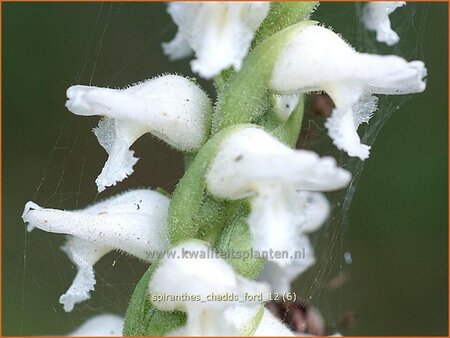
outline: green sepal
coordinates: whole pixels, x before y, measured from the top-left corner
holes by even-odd
[[[189,238],[197,238],[199,230],[204,227],[203,222],[200,217],[214,221],[220,219],[216,214],[219,210],[214,206],[215,202],[205,196],[206,180],[206,175],[213,159],[219,148],[219,146],[225,137],[237,130],[247,125],[238,125],[226,129],[216,135],[207,142],[200,150],[179,182],[173,194],[170,204],[168,214],[169,236],[170,243],[174,245],[184,239]],[[209,204],[204,206],[205,202]]]
[[[244,336],[254,336],[254,335],[262,320],[264,313],[264,306],[261,306],[253,318],[246,324],[242,330],[241,334]]]
[[[304,2],[275,2],[271,3],[270,10],[264,21],[260,26],[255,35],[255,37],[252,43],[252,47],[258,46],[261,42],[287,27],[308,19],[318,6],[320,2],[312,1],[306,1]]]
[[[159,264],[155,261],[145,273],[137,285],[132,295],[126,312],[123,333],[124,336],[162,336],[166,335],[173,330],[184,325],[186,321],[186,314],[182,312],[174,311],[173,312],[161,311],[155,308],[151,302],[148,288],[151,277]]]
[[[227,217],[229,217],[225,227],[216,242],[216,249],[220,252],[235,252],[241,254],[247,252],[249,253],[253,250],[252,239],[247,223],[248,215],[250,211],[250,206],[248,201],[244,200],[238,200],[240,201],[229,202],[227,206]],[[245,259],[240,259],[229,254],[226,260],[234,269],[238,273],[245,277],[253,280],[257,278],[262,270],[265,262],[263,258],[250,257]]]
[[[212,246],[214,246],[217,238],[220,234],[222,227],[225,221],[225,210],[224,203],[215,199],[210,195],[205,193],[203,201],[199,211],[196,217],[196,223],[198,228],[197,233],[198,238],[207,242]]]

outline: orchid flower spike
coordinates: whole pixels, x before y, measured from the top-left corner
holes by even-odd
[[[359,157],[362,161],[368,157],[370,147],[361,143],[357,130],[358,126],[363,122],[368,122],[372,114],[376,109],[376,98],[371,94],[387,94],[396,95],[423,92],[426,86],[424,79],[426,75],[426,69],[423,62],[419,61],[408,62],[397,56],[384,56],[358,53],[337,34],[321,26],[313,25],[299,30],[283,50],[275,65],[270,84],[272,90],[279,94],[296,94],[324,90],[332,99],[336,107],[326,122],[326,126],[334,144],[340,149],[345,151],[351,156]]]
[[[390,46],[392,46],[399,42],[400,38],[396,32],[392,30],[390,21],[389,16],[392,13],[398,8],[406,5],[406,1],[391,2],[378,1],[374,2],[368,2],[364,7],[363,13],[362,20],[368,30],[375,31],[376,33],[376,40],[379,42],[383,42]]]
[[[93,290],[96,282],[93,267],[95,263],[111,250],[118,250],[128,253],[148,262],[152,262],[155,258],[153,252],[165,250],[168,245],[168,233],[166,221],[170,199],[155,191],[142,189],[127,192],[118,196],[103,201],[81,210],[71,211],[64,211],[53,209],[45,209],[32,202],[26,204],[22,217],[25,223],[29,223],[29,231],[36,227],[44,231],[69,235],[66,242],[62,248],[79,270],[72,284],[65,294],[61,296],[59,302],[64,305],[64,310],[68,312],[72,311],[74,305],[90,298],[89,292]]]
[[[105,117],[94,130],[96,137],[109,156],[101,173],[96,180],[99,192],[123,180],[133,172],[133,167],[137,160],[129,148],[139,137],[148,132],[161,139],[177,149],[183,151],[194,151],[200,148],[206,140],[209,133],[210,118],[212,109],[210,100],[200,87],[184,77],[173,75],[166,75],[140,83],[125,89],[112,89],[78,85],[70,87],[67,91],[68,100],[65,105],[73,114],[85,116],[98,115]]]
[[[242,62],[248,51],[255,32],[266,16],[269,10],[270,2],[243,2],[239,3],[227,2],[212,2],[208,3],[202,2],[191,3],[173,2],[168,5],[168,12],[178,27],[178,31],[175,37],[171,42],[162,44],[164,53],[174,60],[189,57],[194,51],[196,59],[191,62],[192,70],[207,79],[214,77],[227,68],[232,67],[236,70],[240,69]]]
[[[350,173],[336,166],[335,160],[330,157],[319,158],[314,152],[303,150],[293,150],[288,147],[261,129],[253,127],[247,127],[239,130],[229,136],[222,142],[207,174],[207,189],[216,198],[231,200],[236,200],[249,197],[251,204],[251,212],[248,219],[254,250],[268,252],[272,250],[286,251],[290,255],[268,257],[269,262],[275,262],[287,275],[292,267],[298,265],[297,272],[302,271],[315,261],[308,241],[304,239],[304,234],[315,230],[326,220],[328,213],[328,201],[319,193],[309,191],[331,191],[345,187],[351,179]],[[282,278],[292,279],[288,275]]]
[[[98,315],[88,320],[84,323],[77,329],[68,335],[71,336],[86,336],[90,337],[95,336],[124,336],[122,335],[124,321],[123,318],[116,315],[110,314],[101,314],[103,315]]]
[[[187,325],[171,334],[180,335],[231,335],[238,334],[237,328],[225,321],[223,312],[228,308],[240,304],[253,305],[258,304],[268,299],[270,288],[265,284],[249,280],[236,273],[230,265],[203,242],[196,240],[192,240],[180,244],[170,251],[171,257],[166,257],[162,260],[152,276],[149,285],[150,299],[155,307],[164,311],[170,311],[179,310],[187,313]]]

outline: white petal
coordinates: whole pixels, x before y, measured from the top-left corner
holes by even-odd
[[[106,187],[115,185],[118,182],[120,182],[133,173],[133,166],[139,159],[133,156],[134,152],[128,148],[145,132],[139,131],[139,125],[133,122],[129,123],[123,120],[115,120],[111,118],[106,118],[99,121],[98,126],[93,130],[99,142],[109,155],[100,175],[96,178],[96,183],[98,187],[98,191],[101,192],[106,189]]]
[[[392,30],[389,15],[393,12],[398,8],[407,4],[403,1],[395,2],[390,2],[378,1],[376,2],[369,2],[365,5],[362,19],[367,29],[374,31],[376,31],[376,38],[378,42],[383,42],[390,46],[394,45],[399,42],[399,37],[397,33]]]
[[[313,248],[310,242],[306,236],[302,236],[296,239],[298,247],[296,248],[297,252],[304,251],[304,257],[297,256],[297,259],[286,260],[283,262],[273,260],[266,263],[259,279],[270,284],[272,290],[281,294],[291,291],[291,283],[300,275],[310,267],[314,265],[316,261]],[[295,252],[290,252],[291,256],[295,257]],[[283,265],[279,263],[284,263]]]
[[[354,107],[356,123],[358,126],[363,123],[368,123],[371,118],[372,117],[374,112],[377,110],[378,98],[374,96],[368,95],[363,97],[360,100]]]
[[[335,104],[336,108],[327,124],[330,136],[337,147],[348,152],[350,156],[357,156],[363,159],[369,156],[369,147],[361,144],[359,137],[356,131],[361,120],[358,116],[358,106],[365,97],[374,94],[387,94],[396,95],[421,92],[426,88],[425,79],[427,73],[423,62],[419,61],[408,62],[400,57],[391,55],[385,56],[358,53],[351,47],[338,35],[330,30],[320,26],[308,26],[297,33],[283,50],[275,66],[270,84],[272,89],[279,94],[292,94],[323,90],[329,94]]]
[[[82,302],[90,298],[90,291],[93,291],[96,283],[93,266],[99,260],[112,249],[110,247],[95,245],[91,242],[82,240],[82,239],[71,236],[69,236],[66,243],[62,248],[71,260],[77,267],[78,271],[76,276],[69,289],[60,297],[59,302],[63,304],[65,312],[71,312],[73,309],[75,304]]]
[[[296,220],[300,226],[300,231],[303,233],[309,233],[317,230],[325,221],[328,218],[330,209],[328,201],[323,194],[315,192],[301,191],[297,193],[296,198],[294,198],[294,203],[293,207]]]
[[[170,200],[166,196],[154,191],[144,189],[131,191],[95,204],[82,210],[74,211],[64,211],[53,209],[45,209],[32,202],[26,204],[22,218],[26,223],[45,231],[56,233],[69,234],[68,239],[63,249],[79,270],[71,286],[65,294],[60,297],[60,303],[64,305],[65,311],[71,312],[75,304],[90,298],[89,292],[94,290],[95,280],[93,265],[104,255],[112,250],[118,250],[126,252],[150,263],[158,257],[157,253],[167,249],[168,243],[168,233],[166,221],[168,208]]]
[[[353,112],[342,113],[335,109],[325,123],[329,135],[338,149],[345,150],[351,157],[358,157],[362,160],[368,159],[371,146],[361,144],[357,129],[358,124],[354,116]]]
[[[177,32],[173,40],[167,43],[162,43],[164,54],[168,55],[171,61],[176,60],[182,59],[188,57],[192,55],[193,51],[190,46],[188,41],[181,32]],[[172,4],[169,4],[169,8],[170,6]]]
[[[76,330],[69,334],[69,336],[122,336],[123,324],[123,318],[116,315],[110,314],[105,314],[101,315],[98,315],[88,320],[84,323]]]
[[[106,117],[94,131],[100,143],[108,153],[109,157],[102,172],[96,181],[100,191],[104,190],[106,186],[114,185],[125,178],[133,172],[132,168],[137,160],[128,148],[142,135],[149,132],[176,148],[183,151],[192,151],[198,149],[206,140],[209,129],[211,110],[211,102],[205,93],[191,81],[180,76],[172,75],[168,75],[149,80],[125,89],[113,89],[84,86],[72,86],[67,91],[68,100],[65,106],[73,113],[79,115],[97,115]]]
[[[176,332],[188,335],[219,335],[236,334],[235,328],[223,321],[223,311],[227,308],[245,300],[245,294],[259,295],[263,298],[252,301],[248,300],[243,304],[250,305],[267,300],[270,289],[264,284],[249,280],[237,274],[227,262],[216,255],[212,248],[197,240],[193,240],[178,245],[167,254],[173,256],[164,258],[152,276],[149,286],[150,298],[154,306],[161,310],[168,311],[178,310],[187,312],[188,318],[186,326]],[[208,298],[212,295],[216,296],[229,294],[233,297],[221,300]],[[166,296],[175,297],[171,299]]]
[[[170,43],[163,44],[164,52],[172,59],[177,59],[188,54],[187,44],[194,50],[196,59],[192,61],[192,68],[194,72],[198,72],[203,78],[210,78],[219,74],[222,70],[232,67],[239,71],[243,60],[248,51],[255,32],[267,14],[270,4],[263,2],[251,2],[233,3],[227,2],[189,3],[176,2],[168,4],[168,11],[174,21],[178,26],[178,33]]]
[[[274,110],[277,116],[283,121],[287,121],[291,114],[297,106],[298,102],[300,98],[300,95],[296,94],[298,95],[276,95],[275,98]]]

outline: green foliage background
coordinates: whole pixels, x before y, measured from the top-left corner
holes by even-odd
[[[65,314],[57,300],[73,279],[75,271],[59,248],[64,237],[36,231],[26,235],[20,217],[25,203],[31,199],[45,206],[72,209],[131,187],[160,186],[171,192],[182,173],[182,156],[147,134],[133,146],[140,160],[132,177],[98,197],[93,183],[106,157],[90,131],[97,119],[74,117],[64,107],[66,87],[77,83],[119,87],[169,71],[191,75],[187,62],[169,63],[161,52],[160,43],[171,39],[176,29],[160,3],[2,3],[3,56],[2,103],[3,180],[2,203],[2,282],[3,335],[65,334],[95,313],[109,312],[124,313],[130,294],[146,267],[138,261],[112,252],[96,266],[98,284],[90,302],[77,306],[72,314]],[[447,3],[414,3],[419,16],[408,24],[408,34],[401,36],[404,48],[393,52],[400,54],[410,50],[424,60],[428,68],[428,87],[425,93],[413,96],[386,123],[373,147],[349,212],[349,221],[338,240],[338,256],[349,250],[353,258],[353,265],[338,267],[337,272],[346,272],[351,279],[335,291],[319,290],[315,278],[318,272],[329,272],[325,279],[335,278],[335,267],[319,259],[318,265],[295,284],[297,293],[311,296],[311,303],[319,307],[331,330],[338,329],[339,315],[350,310],[356,312],[357,324],[353,329],[339,331],[345,334],[364,335],[447,335],[447,238],[447,164],[448,88]],[[358,46],[358,33],[363,29],[356,16],[355,5],[324,3],[312,18],[332,26],[350,42]],[[389,53],[391,49],[377,45],[380,53]],[[199,81],[212,94],[212,85]],[[418,34],[422,34],[423,43],[417,44]]]

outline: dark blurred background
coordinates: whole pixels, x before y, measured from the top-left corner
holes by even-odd
[[[90,316],[105,312],[124,313],[130,294],[146,267],[133,258],[111,253],[96,264],[97,284],[91,300],[76,306],[71,314],[65,314],[57,300],[71,283],[75,270],[59,248],[65,238],[37,230],[27,234],[21,218],[24,204],[30,199],[46,207],[73,209],[132,187],[162,187],[171,192],[182,173],[182,156],[149,135],[143,137],[132,147],[140,158],[133,176],[98,196],[94,182],[107,156],[90,131],[98,119],[72,116],[65,108],[65,91],[71,84],[90,84],[99,86],[120,87],[167,72],[191,75],[187,61],[171,62],[162,54],[160,43],[172,39],[176,28],[165,11],[165,4],[152,3],[2,3],[3,50],[2,61],[3,76],[2,111],[3,163],[2,278],[3,335],[31,335],[64,334],[74,329]],[[392,49],[374,42],[374,34],[365,32],[358,18],[361,4],[345,3],[323,3],[313,18],[332,26],[360,51],[398,54],[409,59],[416,58],[424,60],[428,69],[428,87],[425,93],[391,101],[392,116],[381,131],[362,170],[353,201],[337,236],[325,226],[318,249],[318,264],[295,284],[295,290],[318,308],[326,320],[329,332],[337,331],[349,335],[447,335],[447,275],[447,184],[447,73],[447,3],[411,3],[392,15],[394,29],[400,33],[402,43]],[[332,246],[337,259],[330,263],[324,256],[324,246]],[[213,96],[211,84],[199,81]],[[305,123],[314,119],[306,116]]]

